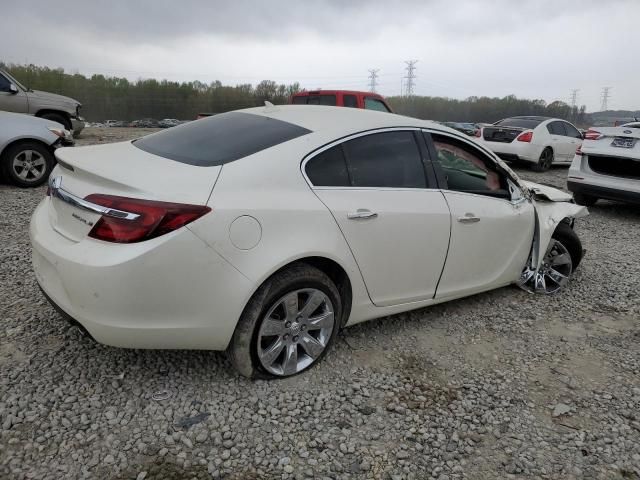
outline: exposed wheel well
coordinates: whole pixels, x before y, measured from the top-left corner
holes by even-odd
[[[280,268],[276,273],[287,268],[296,263],[305,263],[314,267],[320,270],[328,276],[333,281],[337,288],[341,298],[343,307],[343,313],[341,321],[341,328],[345,324],[350,315],[352,303],[352,287],[348,276],[345,270],[336,262],[325,257],[313,256],[299,259]]]
[[[66,112],[57,110],[48,109],[44,109],[39,111],[34,115],[37,117],[42,117],[47,114],[53,114],[61,116],[65,121],[65,128],[72,129],[71,119],[70,115]]]

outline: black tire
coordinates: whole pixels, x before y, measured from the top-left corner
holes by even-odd
[[[44,145],[38,142],[32,141],[24,141],[12,145],[3,152],[0,158],[0,167],[4,178],[19,187],[35,187],[40,185],[47,181],[55,163],[55,159],[53,153]],[[40,169],[34,169],[39,173],[36,175],[29,172],[25,178],[19,176],[19,173],[14,165],[14,160],[26,159],[26,152],[30,151],[36,152],[44,161],[44,167],[41,172]]]
[[[553,162],[554,156],[553,150],[549,147],[546,147],[541,154],[537,164],[534,164],[532,167],[533,170],[537,172],[543,172],[548,170],[551,166]]]
[[[323,272],[316,268],[302,262],[293,265],[273,275],[259,288],[249,301],[245,308],[237,325],[231,341],[227,349],[228,358],[239,373],[249,378],[286,378],[301,373],[319,362],[330,348],[335,339],[342,324],[342,302],[337,288],[330,278]],[[267,371],[262,365],[258,357],[258,333],[265,316],[270,308],[274,305],[288,293],[304,288],[311,288],[319,290],[327,296],[333,304],[334,318],[333,330],[322,353],[305,368],[291,375],[275,375]]]
[[[580,193],[574,193],[573,196],[576,203],[580,205],[590,207],[594,205],[598,200],[598,198]]]
[[[56,122],[64,126],[64,128],[70,131],[72,130],[72,125],[70,119],[66,116],[62,114],[53,112],[48,112],[41,115],[41,118]]]
[[[572,262],[572,270],[575,271],[580,263],[583,256],[583,248],[580,239],[573,229],[566,222],[561,222],[553,233],[552,238],[553,238],[563,244],[570,254]]]

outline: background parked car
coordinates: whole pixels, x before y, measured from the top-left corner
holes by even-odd
[[[478,129],[477,125],[472,123],[462,122],[443,122],[442,124],[449,127],[459,131],[465,134],[470,136],[474,136]]]
[[[338,90],[316,90],[297,93],[292,96],[289,103],[299,105],[303,104],[312,105],[338,106],[374,110],[385,112],[392,112],[391,108],[386,101],[383,96],[373,92]]]
[[[485,126],[478,131],[476,140],[491,150],[504,160],[529,162],[535,171],[546,171],[551,165],[560,164],[569,165],[572,161],[576,150],[582,142],[582,135],[575,126],[565,120],[538,116],[518,116],[501,120],[490,126]]]
[[[5,179],[18,186],[25,187],[34,187],[40,185],[46,181],[55,163],[54,150],[59,147],[73,145],[73,135],[57,122],[17,113],[0,112],[0,172]]]
[[[576,153],[568,173],[567,188],[574,193],[574,197],[577,203],[588,206],[595,204],[599,198],[640,204],[640,122],[632,122],[618,127],[595,127],[587,131],[584,141]]]
[[[59,123],[76,135],[80,133],[84,127],[84,120],[80,115],[81,103],[69,97],[31,89],[23,85],[4,70],[0,70],[0,110],[10,112],[29,114]]]
[[[158,122],[158,127],[161,128],[170,128],[176,126],[180,124],[180,121],[176,119],[163,119]]]

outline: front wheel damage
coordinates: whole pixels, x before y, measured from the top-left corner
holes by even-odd
[[[528,292],[549,295],[557,293],[566,286],[582,255],[581,245],[579,253],[570,249],[576,250],[580,242],[566,222],[587,215],[588,211],[585,207],[566,202],[540,201],[534,201],[536,216],[536,224],[531,252],[528,260],[517,282],[518,286]],[[574,238],[566,238],[569,230]]]

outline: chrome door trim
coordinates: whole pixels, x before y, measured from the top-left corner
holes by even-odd
[[[50,196],[60,199],[64,202],[79,208],[98,214],[120,219],[132,221],[138,219],[141,215],[125,211],[111,208],[96,204],[85,200],[65,190],[61,187],[62,181],[62,176],[51,177],[48,183]]]

